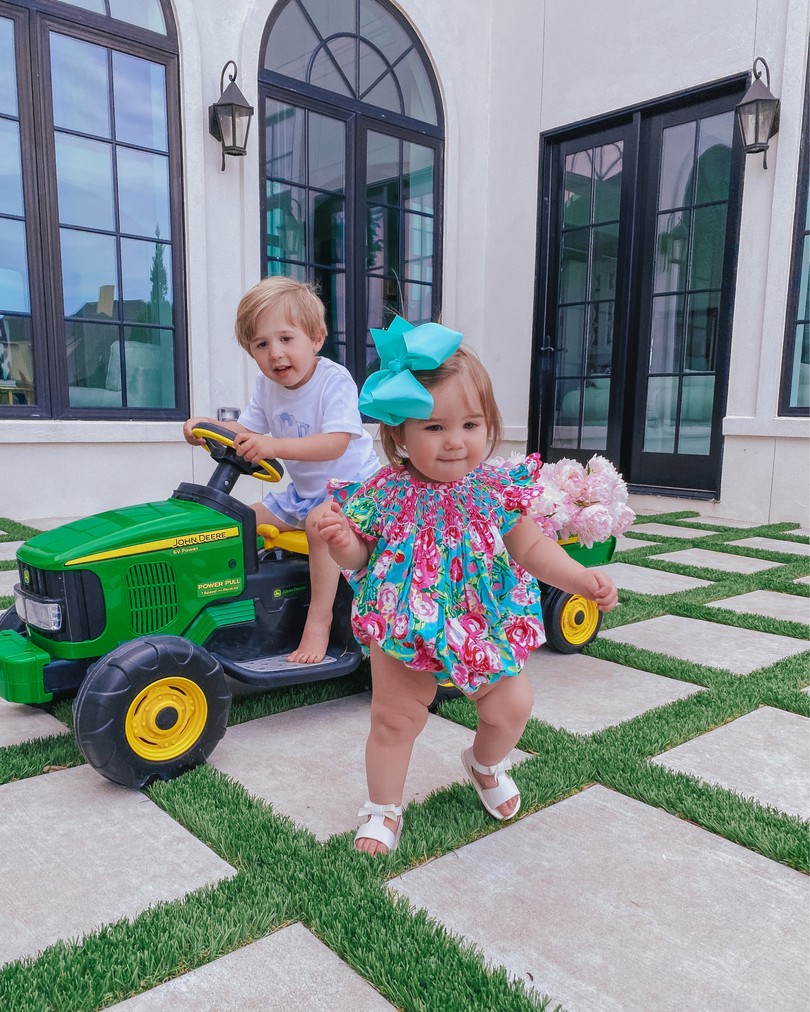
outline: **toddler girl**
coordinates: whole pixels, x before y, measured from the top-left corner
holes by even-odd
[[[361,821],[354,847],[374,855],[394,851],[402,829],[401,801],[414,741],[423,728],[439,682],[449,682],[474,699],[480,717],[472,746],[462,753],[463,764],[486,810],[497,820],[516,816],[521,800],[507,760],[531,714],[533,693],[522,663],[544,641],[538,580],[595,601],[603,612],[617,603],[616,587],[607,575],[581,566],[525,514],[540,490],[532,482],[540,461],[536,455],[510,470],[485,463],[500,439],[501,421],[489,378],[478,358],[460,346],[461,335],[435,323],[414,327],[397,317],[387,331],[372,331],[383,365],[364,385],[359,404],[366,413],[381,420],[380,437],[390,463],[365,482],[333,486],[336,503],[321,517],[318,528],[334,560],[349,574],[355,594],[353,626],[356,637],[370,649],[372,672],[371,728],[365,751],[369,800],[359,814]]]

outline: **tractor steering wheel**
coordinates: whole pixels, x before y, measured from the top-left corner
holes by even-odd
[[[204,440],[204,447],[218,463],[225,462],[234,466],[243,474],[254,476],[260,480],[274,483],[280,481],[283,475],[283,467],[277,460],[273,459],[251,463],[236,452],[233,440],[235,433],[229,428],[212,423],[197,426],[192,430],[193,435]]]

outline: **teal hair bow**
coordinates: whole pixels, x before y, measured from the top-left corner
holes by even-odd
[[[359,407],[365,414],[391,425],[397,425],[409,418],[428,419],[433,409],[433,397],[414,375],[413,371],[435,369],[454,353],[461,343],[462,335],[437,323],[426,323],[414,326],[396,315],[386,330],[371,328],[371,333],[381,360],[380,369],[368,377],[360,393]]]

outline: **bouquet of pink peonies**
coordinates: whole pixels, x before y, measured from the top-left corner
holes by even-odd
[[[636,515],[627,504],[628,493],[626,483],[610,461],[599,455],[595,455],[584,465],[566,457],[554,463],[543,463],[534,475],[539,492],[528,511],[529,515],[547,535],[564,541],[576,537],[583,547],[590,548],[595,543],[623,533],[632,525]],[[490,462],[500,466],[514,466],[526,460],[528,466],[532,454],[529,459],[514,455],[508,462],[498,458]]]

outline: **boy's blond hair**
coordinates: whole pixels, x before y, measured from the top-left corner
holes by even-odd
[[[236,312],[235,331],[239,345],[249,353],[259,315],[269,308],[281,308],[289,323],[305,332],[313,342],[326,336],[325,308],[314,286],[285,276],[265,277],[241,298]]]
[[[489,438],[488,455],[492,454],[502,438],[502,419],[495,398],[490,377],[480,360],[474,352],[462,346],[435,370],[414,371],[414,375],[429,392],[448,378],[459,376],[469,394],[468,404],[473,408],[472,397],[478,395]],[[406,450],[402,442],[403,424],[393,426],[380,422],[379,436],[385,455],[392,464],[406,459]]]

